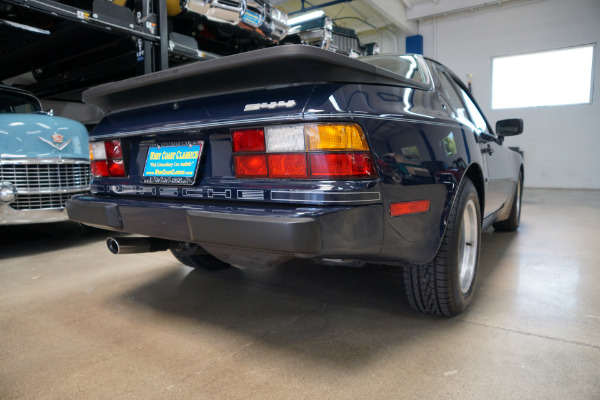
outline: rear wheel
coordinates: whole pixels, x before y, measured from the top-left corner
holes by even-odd
[[[521,204],[522,200],[522,186],[523,176],[520,172],[514,197],[513,203],[509,217],[507,220],[496,222],[493,225],[494,229],[498,231],[502,231],[511,232],[516,230],[520,225]]]
[[[481,232],[481,223],[479,198],[475,187],[469,178],[465,177],[461,183],[457,196],[457,200],[449,216],[445,234],[437,254],[429,263],[421,265],[408,265],[404,267],[404,284],[409,303],[415,310],[436,315],[451,317],[463,312],[470,304],[474,294],[477,278]]]
[[[195,268],[200,268],[213,271],[223,269],[231,266],[231,265],[222,261],[203,250],[201,247],[196,244],[186,243],[181,243],[177,246],[170,249],[174,257],[180,262],[188,266]]]

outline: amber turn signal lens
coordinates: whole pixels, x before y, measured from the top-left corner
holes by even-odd
[[[359,125],[353,124],[307,124],[305,127],[309,145],[309,150],[340,150],[365,151],[369,150],[365,135]]]
[[[394,203],[390,204],[390,213],[391,217],[411,214],[424,213],[429,211],[430,207],[430,200],[422,200],[420,201],[404,202],[398,203]]]

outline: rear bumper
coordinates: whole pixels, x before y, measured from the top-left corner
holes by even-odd
[[[7,205],[0,205],[0,226],[5,225],[16,225],[29,224],[48,223],[66,221],[69,219],[65,209],[43,209],[21,210],[16,210]]]
[[[105,198],[87,195],[76,197],[67,202],[67,211],[71,220],[98,227],[178,241],[291,254],[301,257],[315,257],[376,259],[380,253],[383,240],[383,213],[381,205],[335,207],[295,208],[249,206],[233,207],[140,201],[125,199]]]

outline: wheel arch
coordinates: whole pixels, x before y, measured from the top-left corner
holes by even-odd
[[[524,183],[524,165],[525,164],[521,163],[520,168],[522,183],[523,185]]]
[[[482,210],[481,215],[483,219],[483,211],[485,208],[485,193],[484,178],[482,169],[480,165],[476,163],[472,163],[468,168],[463,175],[463,180],[466,176],[472,181],[476,189],[479,198],[480,208]]]
[[[479,199],[480,217],[483,227],[483,212],[485,204],[485,191],[483,170],[478,163],[472,163],[463,173],[460,182],[458,182],[453,190],[447,192],[447,197],[445,203],[445,209],[441,216],[440,226],[443,228],[439,231],[439,236],[436,236],[434,245],[429,249],[435,249],[424,262],[428,262],[435,257],[441,245],[448,226],[449,217],[451,212],[456,206],[458,199],[459,187],[464,184],[464,179],[467,178],[472,182],[476,190]]]

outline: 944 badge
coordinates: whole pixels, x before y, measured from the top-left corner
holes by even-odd
[[[279,108],[292,108],[296,106],[295,100],[290,100],[286,101],[278,101],[250,104],[245,105],[244,112],[253,111],[257,111],[263,109],[269,109],[271,110]]]

